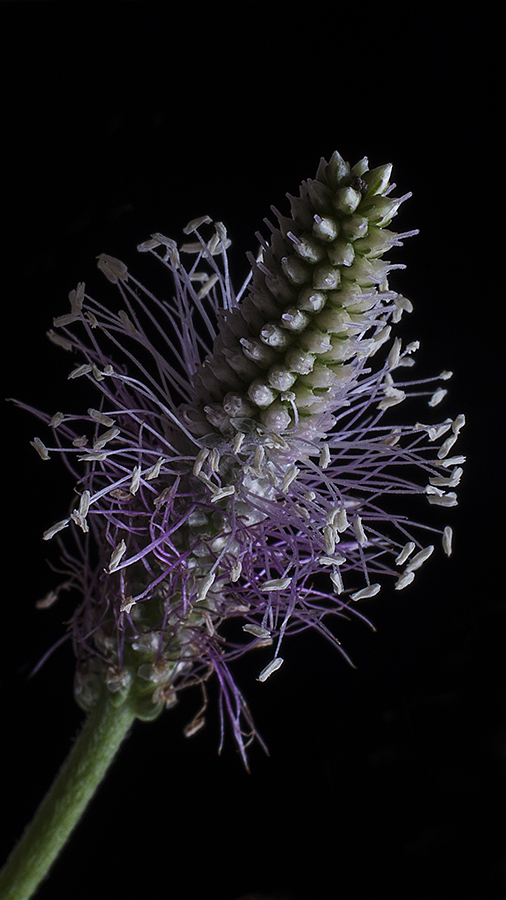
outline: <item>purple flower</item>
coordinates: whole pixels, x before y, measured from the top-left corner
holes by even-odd
[[[362,617],[356,603],[377,594],[388,576],[398,591],[406,587],[433,550],[438,529],[414,522],[403,506],[403,495],[422,495],[431,504],[454,507],[463,458],[452,451],[465,417],[433,424],[394,424],[390,408],[425,394],[433,408],[447,392],[437,384],[452,373],[416,381],[404,376],[413,365],[416,342],[405,347],[390,332],[412,303],[388,287],[388,272],[399,267],[381,257],[413,232],[399,235],[387,228],[404,198],[391,198],[390,165],[369,170],[366,158],[352,168],[335,152],[290,200],[291,216],[278,213],[245,285],[235,294],[228,274],[226,229],[206,216],[187,224],[183,246],[158,233],[137,248],[153,255],[171,276],[166,298],[158,299],[119,261],[102,254],[97,265],[120,292],[120,306],[114,310],[89,297],[82,283],[70,295],[71,312],[56,318],[48,337],[76,357],[69,379],[87,378],[94,405],[78,414],[34,412],[52,428],[52,440],[32,442],[43,460],[60,451],[76,479],[76,496],[66,517],[44,532],[46,541],[58,535],[68,585],[78,587],[82,598],[70,623],[77,664],[75,691],[78,704],[89,710],[105,690],[114,704],[130,703],[139,718],[154,719],[187,685],[202,684],[204,704],[186,730],[191,735],[204,723],[205,682],[213,672],[219,680],[223,742],[225,710],[245,763],[247,744],[256,734],[250,713],[231,672],[233,660],[254,648],[270,647],[271,659],[257,676],[263,682],[282,664],[281,648],[288,634],[316,628],[346,656],[336,636],[336,618]],[[451,553],[451,527],[442,531],[443,550]],[[59,594],[57,589],[39,605],[47,605]]]

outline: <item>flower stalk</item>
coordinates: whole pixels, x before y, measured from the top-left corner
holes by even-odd
[[[0,873],[0,897],[4,900],[29,900],[45,877],[80,819],[113,760],[120,745],[131,727],[134,716],[128,704],[114,708],[105,694],[89,715],[66,760],[31,822]]]

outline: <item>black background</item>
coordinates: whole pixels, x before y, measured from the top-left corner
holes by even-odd
[[[240,3],[214,9],[147,3],[11,3],[0,6],[2,109],[2,345],[4,393],[48,409],[73,408],[67,358],[43,338],[53,316],[67,311],[67,293],[81,279],[103,291],[93,260],[102,251],[135,262],[135,245],[157,230],[178,238],[187,219],[205,212],[225,222],[233,239],[233,270],[240,280],[264,217],[336,148],[353,163],[366,153],[372,166],[392,160],[399,193],[414,191],[397,221],[399,229],[421,228],[397,256],[409,265],[392,283],[415,302],[415,312],[401,327],[406,340],[420,338],[419,372],[455,371],[440,417],[465,412],[468,422],[459,449],[469,455],[458,508],[444,516],[456,529],[455,554],[448,560],[439,552],[404,593],[385,591],[367,607],[378,633],[350,624],[339,633],[358,668],[350,670],[330,646],[311,636],[290,640],[282,670],[263,686],[254,680],[266,657],[246,658],[236,670],[271,756],[254,747],[247,776],[230,740],[218,758],[218,718],[213,691],[207,728],[189,741],[180,734],[200,700],[192,695],[155,723],[137,726],[40,895],[41,900],[156,896],[233,900],[253,892],[286,900],[490,900],[504,896],[504,818],[506,735],[504,676],[504,588],[498,572],[504,531],[498,517],[504,497],[503,453],[498,444],[504,391],[501,307],[504,301],[503,160],[499,140],[503,89],[497,21],[487,11],[449,14],[447,6],[408,5],[402,13],[385,6]],[[66,603],[36,613],[33,603],[54,585],[40,533],[65,512],[70,485],[56,463],[42,463],[28,444],[39,426],[7,403],[4,408],[1,714],[2,829],[0,855],[6,855],[62,761],[83,716],[72,701],[72,652],[64,646],[32,680],[27,676],[47,647],[61,635]]]

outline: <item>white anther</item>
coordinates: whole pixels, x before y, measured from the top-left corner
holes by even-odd
[[[238,432],[235,437],[233,443],[233,452],[237,454],[241,448],[245,438],[245,434],[242,432]]]
[[[205,718],[202,716],[197,716],[188,724],[183,728],[183,733],[185,737],[189,738],[193,736],[200,730],[205,726]]]
[[[56,534],[68,526],[70,520],[67,518],[57,522],[43,533],[43,540],[49,540]]]
[[[128,277],[128,271],[126,265],[119,260],[106,254],[100,254],[97,258],[97,266],[103,273],[109,281],[116,284],[120,281],[126,281]]]
[[[141,469],[140,465],[138,465],[133,469],[131,482],[129,488],[130,494],[134,495],[137,491],[140,485]]]
[[[85,316],[89,323],[92,329],[98,327],[98,320],[94,314],[89,310],[85,311]]]
[[[145,478],[148,480],[152,480],[158,477],[162,466],[166,461],[164,457],[160,457],[157,461],[145,474]]]
[[[446,457],[453,446],[456,442],[458,438],[458,434],[454,433],[445,440],[441,446],[437,454],[438,459],[442,459]]]
[[[448,431],[452,423],[452,420],[448,418],[443,422],[438,425],[429,425],[417,422],[414,427],[417,430],[425,430],[431,442],[436,440]]]
[[[416,545],[413,541],[408,541],[404,546],[401,551],[395,559],[395,565],[403,565],[414,549]]]
[[[110,441],[117,437],[120,433],[120,429],[116,426],[110,428],[96,439],[93,444],[93,450],[100,450]]]
[[[465,424],[466,420],[464,414],[459,414],[455,419],[452,424],[452,430],[454,434],[458,435],[460,431]]]
[[[68,380],[74,379],[82,376],[92,371],[92,365],[88,364],[82,364],[77,367],[71,372],[70,372],[68,376]]]
[[[214,490],[211,499],[211,503],[215,503],[228,496],[230,496],[235,493],[235,487],[232,485],[230,485]]]
[[[132,335],[136,335],[138,330],[127,314],[124,310],[119,310],[118,314],[118,318],[120,319],[124,326],[127,332]]]
[[[456,455],[452,457],[448,457],[437,464],[445,468],[456,465],[462,465],[466,460],[466,456],[462,455]]]
[[[444,529],[442,539],[443,550],[446,555],[451,557],[452,551],[452,546],[453,530],[451,526],[446,526]]]
[[[58,590],[51,590],[42,598],[36,601],[35,605],[37,609],[45,609],[50,607],[57,601],[58,597]]]
[[[64,327],[73,323],[79,319],[78,315],[72,312],[71,313],[63,314],[59,316],[53,318],[53,325],[56,327]]]
[[[203,447],[198,453],[196,457],[195,462],[193,466],[193,475],[198,477],[201,471],[204,462],[207,458],[210,452],[209,448]]]
[[[449,380],[453,375],[453,371],[443,370],[438,377],[442,380]]]
[[[396,295],[393,299],[394,304],[396,308],[393,314],[392,319],[393,323],[395,324],[399,322],[402,316],[403,312],[412,312],[413,308],[411,301],[401,295]]]
[[[206,598],[207,594],[214,582],[216,578],[216,573],[212,573],[200,581],[197,588],[197,601],[200,601]]]
[[[50,331],[46,332],[48,338],[56,345],[67,351],[71,351],[73,349],[73,345],[71,341],[56,333],[52,330],[48,330]],[[54,319],[53,322],[56,327],[58,324],[58,320]]]
[[[248,623],[242,626],[242,630],[247,633],[251,634],[258,639],[257,646],[268,646],[273,643],[271,633],[260,625],[253,623]]]
[[[94,452],[90,452],[82,456],[78,456],[78,461],[87,462],[92,462],[101,461],[107,458],[108,454],[106,451],[96,451]]]
[[[211,471],[216,473],[218,471],[220,458],[220,453],[217,447],[211,449],[209,454],[208,461]]]
[[[230,571],[230,579],[233,583],[237,582],[241,574],[242,568],[242,563],[239,559],[232,564]]]
[[[198,299],[204,299],[210,292],[219,279],[219,275],[214,272],[204,283],[197,295]]]
[[[268,580],[263,583],[260,587],[261,590],[267,592],[271,592],[285,589],[291,584],[292,578],[290,577],[286,577],[284,578],[280,578]]]
[[[408,586],[414,579],[415,575],[413,571],[409,571],[402,574],[396,582],[394,586],[396,590],[401,590]]]
[[[367,542],[367,537],[363,528],[362,521],[360,516],[356,516],[353,522],[353,528],[358,541],[359,545],[364,546]]]
[[[329,555],[333,554],[335,550],[336,538],[336,530],[334,526],[330,525],[326,525],[323,529],[323,533],[326,553]]]
[[[411,572],[417,570],[431,555],[434,550],[434,545],[430,545],[418,552],[410,561],[406,567],[405,572]]]
[[[80,497],[79,510],[79,515],[84,518],[85,518],[89,510],[90,505],[91,495],[89,490],[84,490]]]
[[[81,529],[85,533],[89,533],[89,528],[86,519],[80,514],[78,510],[74,510],[71,514],[71,518]]]
[[[120,613],[126,612],[124,613],[130,614],[132,608],[136,605],[136,601],[130,596],[123,599],[120,606]]]
[[[189,221],[183,229],[183,234],[188,235],[198,230],[199,227],[204,224],[212,224],[212,219],[207,215],[203,215]]]
[[[380,590],[382,586],[378,583],[374,583],[363,588],[351,594],[351,600],[357,601],[371,597],[376,595]]]
[[[374,348],[372,353],[369,355],[374,355],[379,348],[387,341],[390,335],[391,331],[391,326],[387,325],[380,330],[372,339],[374,344]]]
[[[150,238],[138,244],[136,248],[138,252],[146,252],[156,248],[156,247],[160,246],[160,241],[154,238]]]
[[[283,493],[287,492],[288,488],[297,477],[301,470],[293,464],[288,470],[285,475],[281,486],[281,490]]]
[[[115,420],[106,414],[99,410],[92,408],[88,408],[88,414],[94,421],[107,427],[113,426],[115,424]]]
[[[109,573],[115,570],[118,566],[126,552],[127,548],[124,540],[121,541],[112,552],[108,568],[105,570]]]
[[[340,565],[346,561],[345,557],[341,556],[335,557],[337,556],[320,556],[317,561],[320,565],[329,566],[333,566]]]
[[[432,495],[443,496],[444,492],[443,490],[433,484],[428,484],[425,488],[425,493],[428,494]]]
[[[42,460],[46,461],[50,459],[49,453],[46,447],[42,441],[38,437],[34,437],[33,441],[30,441],[30,445],[34,448]]]
[[[428,499],[430,504],[445,507],[452,507],[457,505],[458,501],[455,492],[449,492],[441,496],[433,495],[428,495]]]
[[[58,427],[61,424],[65,417],[63,413],[61,412],[56,412],[52,417],[49,424],[54,428]]]
[[[262,445],[258,445],[255,451],[253,462],[253,468],[257,470],[257,471],[261,471],[265,456],[265,451]]]
[[[338,595],[341,594],[344,588],[342,576],[340,571],[337,567],[337,569],[331,573],[330,578],[333,585],[335,591]]]
[[[438,405],[443,399],[447,395],[447,390],[442,388],[438,388],[434,393],[428,403],[429,407],[434,407]]]
[[[335,520],[335,524],[338,532],[343,533],[349,526],[346,509],[342,508],[337,511],[337,514]]]
[[[399,389],[393,387],[387,386],[385,390],[386,397],[377,404],[377,408],[381,410],[387,409],[398,404],[404,400],[406,396],[405,392]]]
[[[464,470],[460,467],[455,467],[452,472],[450,476],[446,477],[441,476],[437,476],[430,479],[431,485],[436,485],[440,486],[453,487],[457,486],[460,482]]]
[[[283,663],[283,658],[277,657],[270,662],[260,673],[257,680],[261,682],[265,682]]]
[[[319,462],[320,468],[326,469],[330,463],[331,457],[329,446],[325,443],[322,448],[320,455]]]
[[[387,364],[390,369],[394,369],[398,364],[400,356],[401,346],[401,338],[396,337],[387,358]]]
[[[416,340],[411,342],[406,346],[406,353],[410,354],[417,351],[418,350],[420,346],[420,341]]]

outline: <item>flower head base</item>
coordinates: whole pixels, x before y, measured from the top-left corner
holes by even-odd
[[[380,257],[412,232],[399,235],[387,228],[404,198],[391,198],[390,165],[370,171],[365,159],[352,168],[335,152],[328,163],[322,160],[315,179],[302,183],[299,197],[291,197],[291,218],[279,215],[243,289],[236,295],[229,280],[226,251],[230,243],[223,225],[205,216],[188,224],[184,232],[192,239],[181,246],[157,233],[137,249],[155,255],[171,274],[175,295],[161,301],[141,285],[120,261],[102,254],[97,264],[122,295],[117,313],[86,295],[83,283],[70,294],[71,312],[57,318],[49,338],[78,358],[69,378],[88,378],[99,397],[84,415],[35,413],[54,429],[53,447],[37,438],[32,443],[43,460],[60,451],[77,480],[77,498],[68,515],[45,532],[45,540],[58,535],[70,583],[79,586],[83,598],[72,619],[72,633],[77,660],[76,699],[86,709],[106,690],[117,705],[129,701],[139,718],[152,718],[175,702],[179,690],[216,674],[221,687],[222,733],[226,707],[241,754],[255,731],[248,709],[231,673],[230,662],[253,648],[272,648],[258,679],[264,682],[281,664],[280,647],[286,635],[312,627],[343,649],[327,622],[332,617],[361,616],[356,603],[377,594],[384,576],[393,576],[396,590],[406,587],[435,548],[422,534],[439,530],[415,523],[391,501],[400,495],[425,495],[430,504],[453,507],[464,458],[452,453],[464,416],[434,424],[393,425],[389,410],[410,396],[428,395],[431,408],[447,393],[431,379],[405,380],[402,375],[412,364],[416,343],[402,348],[399,337],[390,342],[391,327],[412,304],[387,286],[392,265]],[[201,709],[186,731],[192,735],[204,722]],[[443,551],[451,553],[451,528],[443,530]],[[371,359],[388,342],[383,357],[373,369]],[[191,265],[182,265],[181,255],[190,255]],[[73,544],[60,539],[71,530]]]

